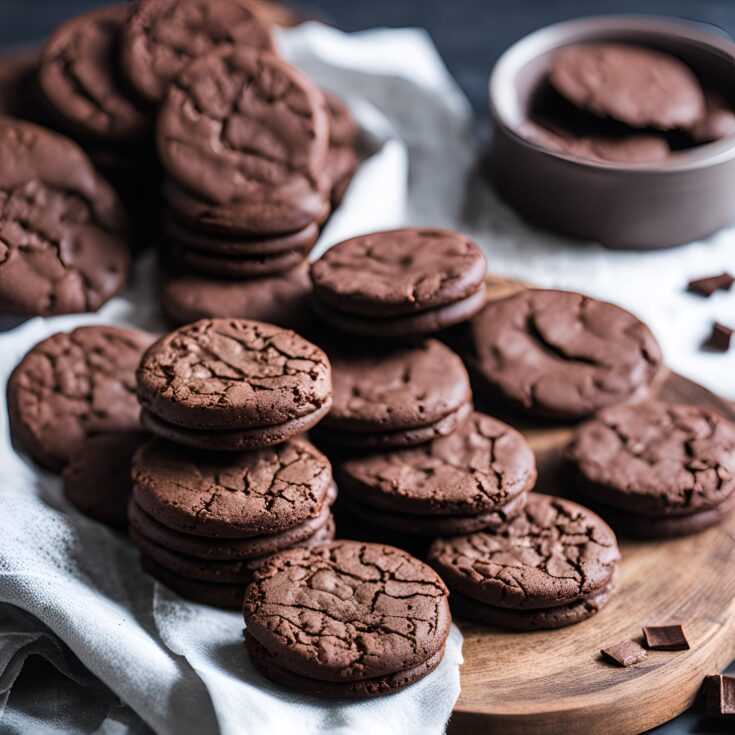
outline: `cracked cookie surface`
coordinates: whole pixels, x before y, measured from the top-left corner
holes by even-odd
[[[406,228],[360,236],[337,244],[312,265],[311,272],[315,296],[318,300],[351,314],[382,317],[415,313],[444,306],[465,299],[483,287],[486,268],[485,258],[478,246],[462,234],[450,230]]]
[[[159,439],[154,439],[139,449],[134,458],[132,471],[135,500],[145,512],[161,523],[177,530],[196,535],[235,538],[279,532],[319,515],[332,483],[331,467],[326,457],[304,439],[296,438],[274,447],[239,453],[196,452]]]
[[[122,288],[127,278],[130,259],[127,242],[125,216],[116,194],[96,173],[83,151],[71,141],[32,124],[8,119],[0,122],[0,308],[3,312],[33,315],[49,315],[96,310]]]
[[[137,373],[139,398],[144,408],[169,423],[193,429],[230,429],[272,426],[308,416],[326,406],[331,399],[331,372],[329,362],[324,352],[295,333],[266,323],[237,319],[205,319],[182,327],[159,340],[144,356]]]
[[[139,142],[149,130],[150,122],[148,114],[125,90],[117,70],[117,54],[118,34],[129,16],[132,6],[122,4],[102,8],[74,18],[58,27],[49,37],[41,52],[38,79],[41,92],[52,109],[76,135],[118,142]]]
[[[614,305],[571,292],[536,289],[527,289],[509,297],[488,303],[471,321],[472,352],[470,359],[489,397],[499,399],[530,413],[567,419],[582,418],[605,406],[626,400],[646,398],[662,365],[660,348],[648,327],[630,313]]]
[[[222,44],[236,44],[273,51],[273,42],[269,30],[254,14],[250,6],[241,0],[138,0],[121,34],[121,66],[130,82],[139,94],[152,103],[158,103],[163,98],[170,83],[190,62]]]
[[[394,348],[368,347],[350,344],[334,351],[332,359],[333,405],[323,426],[358,432],[398,430],[430,425],[457,410],[471,399],[469,378],[460,358],[440,341],[429,339],[416,345]]]
[[[39,343],[30,350],[12,373],[8,385],[8,402],[12,436],[38,463],[58,471],[68,462],[70,456],[91,435],[119,431],[132,431],[140,428],[140,409],[135,392],[135,370],[143,352],[157,337],[145,332],[108,326],[79,327],[69,333],[57,333]]]
[[[223,225],[232,232],[276,234],[297,231],[324,213],[328,183],[323,171],[329,142],[329,120],[322,92],[288,64],[272,54],[239,46],[217,49],[191,63],[171,86],[160,110],[157,128],[158,151],[166,172],[182,187],[206,203],[189,213],[204,226]]]
[[[606,408],[579,428],[567,452],[581,472],[581,487],[593,501],[627,510],[652,515],[685,515],[715,508],[735,494],[735,424],[704,408],[654,401],[633,405],[623,405]]]
[[[269,560],[256,573],[245,594],[244,611],[247,633],[270,653],[274,663],[292,672],[324,681],[359,681],[410,669],[429,659],[442,649],[448,635],[451,621],[445,585],[433,570],[405,552],[389,546],[351,541],[339,541],[326,546],[282,552]]]
[[[450,587],[474,599],[500,607],[526,609],[545,608],[568,604],[599,592],[610,583],[620,557],[615,535],[600,517],[580,505],[567,500],[531,492],[523,511],[503,528],[495,532],[482,532],[436,540],[429,551],[429,561],[439,572]]]
[[[451,434],[414,448],[346,460],[340,467],[340,478],[360,502],[379,508],[406,513],[449,515],[475,515],[498,509],[532,487],[536,478],[534,454],[523,436],[506,424],[489,416],[475,412]]]

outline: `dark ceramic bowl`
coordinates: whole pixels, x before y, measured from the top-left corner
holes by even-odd
[[[660,17],[632,16],[609,16],[575,20],[546,27],[522,39],[503,54],[491,74],[489,85],[490,111],[494,126],[491,160],[493,180],[500,195],[532,224],[564,234],[595,240],[613,248],[636,249],[664,248],[705,237],[735,220],[735,137],[675,152],[663,162],[633,165],[587,161],[544,148],[522,136],[533,98],[548,73],[554,54],[562,47],[576,42],[617,41],[636,43],[669,52],[688,63],[706,87],[722,92],[731,103],[735,86],[735,43],[698,25]]]

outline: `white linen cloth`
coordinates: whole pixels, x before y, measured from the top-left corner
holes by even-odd
[[[458,694],[462,636],[454,627],[443,663],[432,675],[401,693],[371,701],[348,703],[318,701],[273,687],[255,673],[243,651],[241,615],[185,602],[140,572],[135,551],[125,538],[76,513],[63,498],[58,478],[37,469],[11,447],[6,419],[5,384],[13,367],[30,347],[47,335],[83,324],[113,323],[161,330],[151,255],[138,262],[130,287],[96,314],[0,321],[0,604],[0,730],[11,733],[82,732],[118,733],[154,731],[164,733],[261,733],[418,734],[442,732]],[[726,322],[735,318],[735,292],[704,301],[683,293],[687,279],[727,268],[735,272],[735,232],[725,231],[710,241],[656,254],[612,253],[590,243],[575,243],[531,230],[500,204],[474,169],[479,155],[469,105],[446,70],[426,33],[414,30],[379,30],[347,35],[313,23],[281,34],[282,51],[318,82],[345,97],[376,150],[359,171],[342,206],[323,233],[317,252],[347,236],[403,224],[430,224],[463,228],[485,248],[492,271],[549,286],[574,288],[627,305],[652,325],[672,367],[731,397],[735,397],[733,357],[699,353],[698,346],[715,315]],[[16,678],[30,655],[41,655],[59,671],[52,689],[30,693],[14,689]]]

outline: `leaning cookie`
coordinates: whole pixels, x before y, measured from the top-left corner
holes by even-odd
[[[599,610],[611,593],[620,556],[614,534],[601,518],[577,503],[531,492],[522,512],[500,530],[436,539],[427,556],[454,594],[459,593],[457,613],[464,612],[469,619],[498,626],[524,630],[559,627],[584,620]]]
[[[506,298],[489,302],[481,312],[473,318],[470,327],[470,343],[466,358],[476,378],[480,394],[491,404],[496,403],[527,414],[567,420],[576,420],[589,416],[598,409],[622,401],[641,400],[649,397],[662,367],[661,351],[649,328],[632,314],[614,305],[572,292],[537,289],[526,289]]]
[[[433,333],[470,318],[484,306],[486,262],[482,250],[468,238],[452,230],[408,228],[365,235],[336,244],[311,266],[311,276],[314,288],[314,310],[324,321],[341,330],[359,335],[401,337]]]
[[[351,541],[340,541],[323,546],[284,552],[271,558],[256,573],[245,594],[246,647],[255,668],[277,683],[315,696],[342,698],[362,698],[398,691],[429,674],[441,661],[451,622],[445,585],[432,569],[404,552],[389,546]]]
[[[639,404],[613,406],[598,412],[594,418],[580,426],[567,452],[579,471],[579,487],[591,504],[621,532],[636,537],[663,538],[697,532],[723,521],[735,506],[735,423],[705,408],[649,400]]]
[[[239,319],[205,319],[182,327],[161,339],[146,352],[137,371],[138,396],[143,408],[143,423],[152,432],[176,442],[204,449],[235,451],[277,444],[312,427],[329,412],[331,404],[331,373],[329,361],[323,351],[295,333],[269,324]]]

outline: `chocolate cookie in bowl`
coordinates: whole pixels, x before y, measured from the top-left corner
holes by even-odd
[[[578,428],[566,452],[578,470],[578,488],[589,503],[623,534],[641,538],[662,538],[680,536],[701,531],[722,521],[735,509],[735,423],[706,408],[656,401],[647,401],[636,405],[624,404],[603,409]]]

